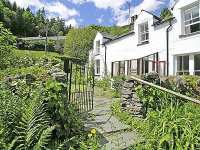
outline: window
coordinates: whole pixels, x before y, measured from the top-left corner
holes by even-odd
[[[200,75],[200,54],[196,55],[194,57],[194,72],[195,70],[194,74],[196,75]]]
[[[98,41],[96,41],[96,54],[100,54],[100,40]]]
[[[100,60],[96,60],[95,65],[95,73],[96,75],[100,75]]]
[[[116,76],[119,75],[119,62],[113,62],[112,65],[112,76]]]
[[[125,75],[125,61],[120,61],[116,62],[113,62],[112,65],[112,76]]]
[[[200,20],[199,5],[197,4],[198,5],[184,11],[184,28],[186,36],[188,34],[189,34],[199,31],[200,31]]]
[[[148,22],[144,23],[139,25],[139,44],[143,44],[148,42],[149,40],[149,33]]]
[[[128,71],[128,75],[138,74],[137,73],[137,60],[130,60],[128,63],[128,68],[127,66]]]
[[[120,75],[125,75],[125,61],[121,61],[119,64],[120,71]]]
[[[178,56],[177,59],[177,75],[189,75],[189,56]]]

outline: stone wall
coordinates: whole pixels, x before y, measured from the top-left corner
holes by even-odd
[[[135,88],[137,84],[134,80],[128,79],[130,80],[126,80],[124,83],[122,91],[121,102],[122,109],[123,111],[127,111],[131,113],[133,116],[141,118],[143,117],[143,106],[136,94]]]

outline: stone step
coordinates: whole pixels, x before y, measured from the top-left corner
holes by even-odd
[[[97,116],[93,119],[95,120],[87,121],[87,124],[85,124],[86,129],[87,128],[96,128],[100,134],[102,134],[114,132],[121,130],[125,130],[130,128],[130,126],[124,124],[119,121],[119,120],[112,116],[106,115],[102,115],[104,116]]]

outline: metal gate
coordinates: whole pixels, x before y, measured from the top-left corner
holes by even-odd
[[[94,89],[94,69],[88,64],[83,63],[81,60],[73,58],[63,58],[64,62],[64,70],[66,74],[67,72],[67,95],[68,101],[69,103],[74,105],[79,113],[82,113],[90,111],[93,109]]]

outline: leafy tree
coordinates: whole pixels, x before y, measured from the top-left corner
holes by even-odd
[[[4,28],[2,23],[0,23],[0,59],[1,57],[0,62],[0,69],[4,69],[5,68],[9,65],[12,54],[12,52],[14,49],[13,43],[15,43],[15,39],[13,35],[12,36],[11,32]]]
[[[163,20],[167,20],[173,17],[173,15],[171,11],[167,8],[165,8],[161,11],[160,18]]]
[[[79,58],[85,61],[87,61],[90,48],[91,49],[92,49],[94,37],[95,37],[96,31],[90,27],[86,27],[88,28],[76,29],[74,29],[70,30],[66,37],[65,46],[65,48],[64,53],[69,56]]]

